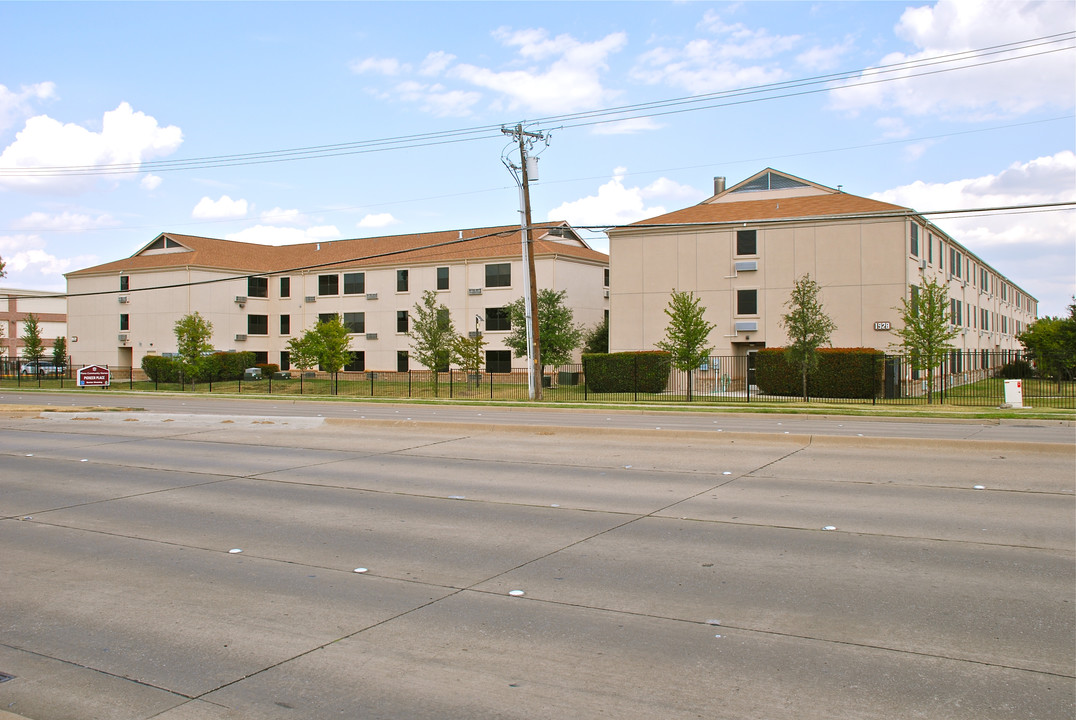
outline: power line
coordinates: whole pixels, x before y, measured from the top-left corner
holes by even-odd
[[[579,127],[717,108],[917,78],[940,73],[968,69],[1071,50],[1075,46],[1055,47],[1024,54],[1011,54],[1072,42],[1076,34],[1070,31],[1010,43],[887,65],[742,88],[734,90],[675,98],[591,111],[543,117],[530,122],[537,124],[567,123],[563,127]],[[286,162],[469,142],[497,137],[504,123],[437,132],[279,150],[184,159],[82,166],[58,166],[27,168],[0,168],[0,177],[46,177],[161,172]],[[858,77],[870,78],[832,88],[833,83]],[[1006,53],[1011,56],[967,64],[971,61]],[[938,65],[951,66],[922,72],[913,71]],[[883,77],[877,76],[908,72],[912,74]],[[799,88],[828,85],[805,90]]]

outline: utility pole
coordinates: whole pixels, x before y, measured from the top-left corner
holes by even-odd
[[[517,141],[520,154],[520,167],[513,165],[506,159],[502,159],[511,172],[520,189],[521,215],[521,239],[523,259],[525,265],[524,284],[526,331],[528,350],[528,387],[530,400],[543,400],[542,390],[540,357],[538,312],[536,278],[531,228],[531,215],[529,189],[529,168],[527,149],[536,140],[549,141],[543,133],[526,131],[521,124],[517,124],[513,129],[502,128],[502,133],[512,137]],[[520,170],[520,175],[516,176],[516,170]]]

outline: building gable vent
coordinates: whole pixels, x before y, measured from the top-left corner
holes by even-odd
[[[482,288],[469,288],[468,290],[468,294],[473,296],[476,295],[481,295],[483,291]]]
[[[735,324],[735,328],[736,332],[754,332],[758,330],[758,321],[737,321]]]
[[[243,341],[247,340],[247,335],[245,334],[236,334],[233,338],[237,341]]]
[[[304,301],[307,303],[312,303],[316,302],[316,296],[305,296]]]
[[[810,187],[808,184],[774,172],[766,172],[765,174],[735,189],[735,193],[756,191],[775,190]]]
[[[735,272],[758,271],[758,261],[754,260],[748,260],[744,261],[735,261]]]

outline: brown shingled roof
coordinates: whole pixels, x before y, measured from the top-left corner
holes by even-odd
[[[71,272],[67,276],[179,267],[214,268],[244,273],[274,273],[313,267],[329,269],[457,261],[466,259],[515,258],[521,254],[520,226],[500,226],[380,237],[352,239],[274,246],[168,233],[162,233],[190,251],[143,254]],[[558,255],[601,263],[608,262],[608,255],[583,246],[542,238],[551,227],[568,227],[562,223],[542,223],[531,228],[535,257]]]
[[[909,208],[844,193],[751,200],[736,202],[704,203],[634,223],[628,227],[666,224],[747,222],[756,221],[819,217],[852,214],[898,212],[912,212]]]

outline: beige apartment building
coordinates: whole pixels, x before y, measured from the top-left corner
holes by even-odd
[[[258,361],[290,368],[287,342],[315,325],[320,318],[337,313],[351,330],[352,361],[345,369],[395,371],[422,369],[409,358],[410,315],[426,290],[433,290],[448,309],[457,332],[481,331],[487,343],[486,356],[488,372],[506,372],[527,362],[513,357],[502,341],[511,329],[505,307],[524,294],[521,228],[517,225],[279,246],[269,246],[163,232],[131,257],[68,273],[70,352],[73,363],[140,367],[143,356],[176,353],[174,323],[183,316],[197,311],[213,325],[212,345],[218,350],[253,351]],[[538,287],[564,291],[577,323],[589,326],[601,321],[608,308],[608,256],[589,247],[567,223],[542,223],[531,230]]]
[[[1037,300],[915,210],[850,194],[768,168],[727,189],[723,178],[715,179],[715,195],[697,205],[609,231],[612,282],[610,351],[650,350],[664,337],[669,318],[664,314],[672,290],[694,291],[715,327],[709,339],[717,356],[743,356],[759,348],[784,346],[788,337],[779,324],[795,280],[807,273],[822,286],[821,300],[838,327],[832,338],[833,347],[870,347],[888,351],[897,338],[891,331],[901,325],[896,308],[930,277],[948,286],[952,324],[959,332],[953,342],[959,351],[1020,350],[1016,336],[1036,318]]]
[[[67,336],[67,301],[65,295],[42,291],[14,289],[0,289],[0,357],[14,359],[22,357],[23,342],[22,338],[25,333],[25,319],[32,314],[38,321],[39,330],[47,357],[51,358],[52,349],[56,339]]]

